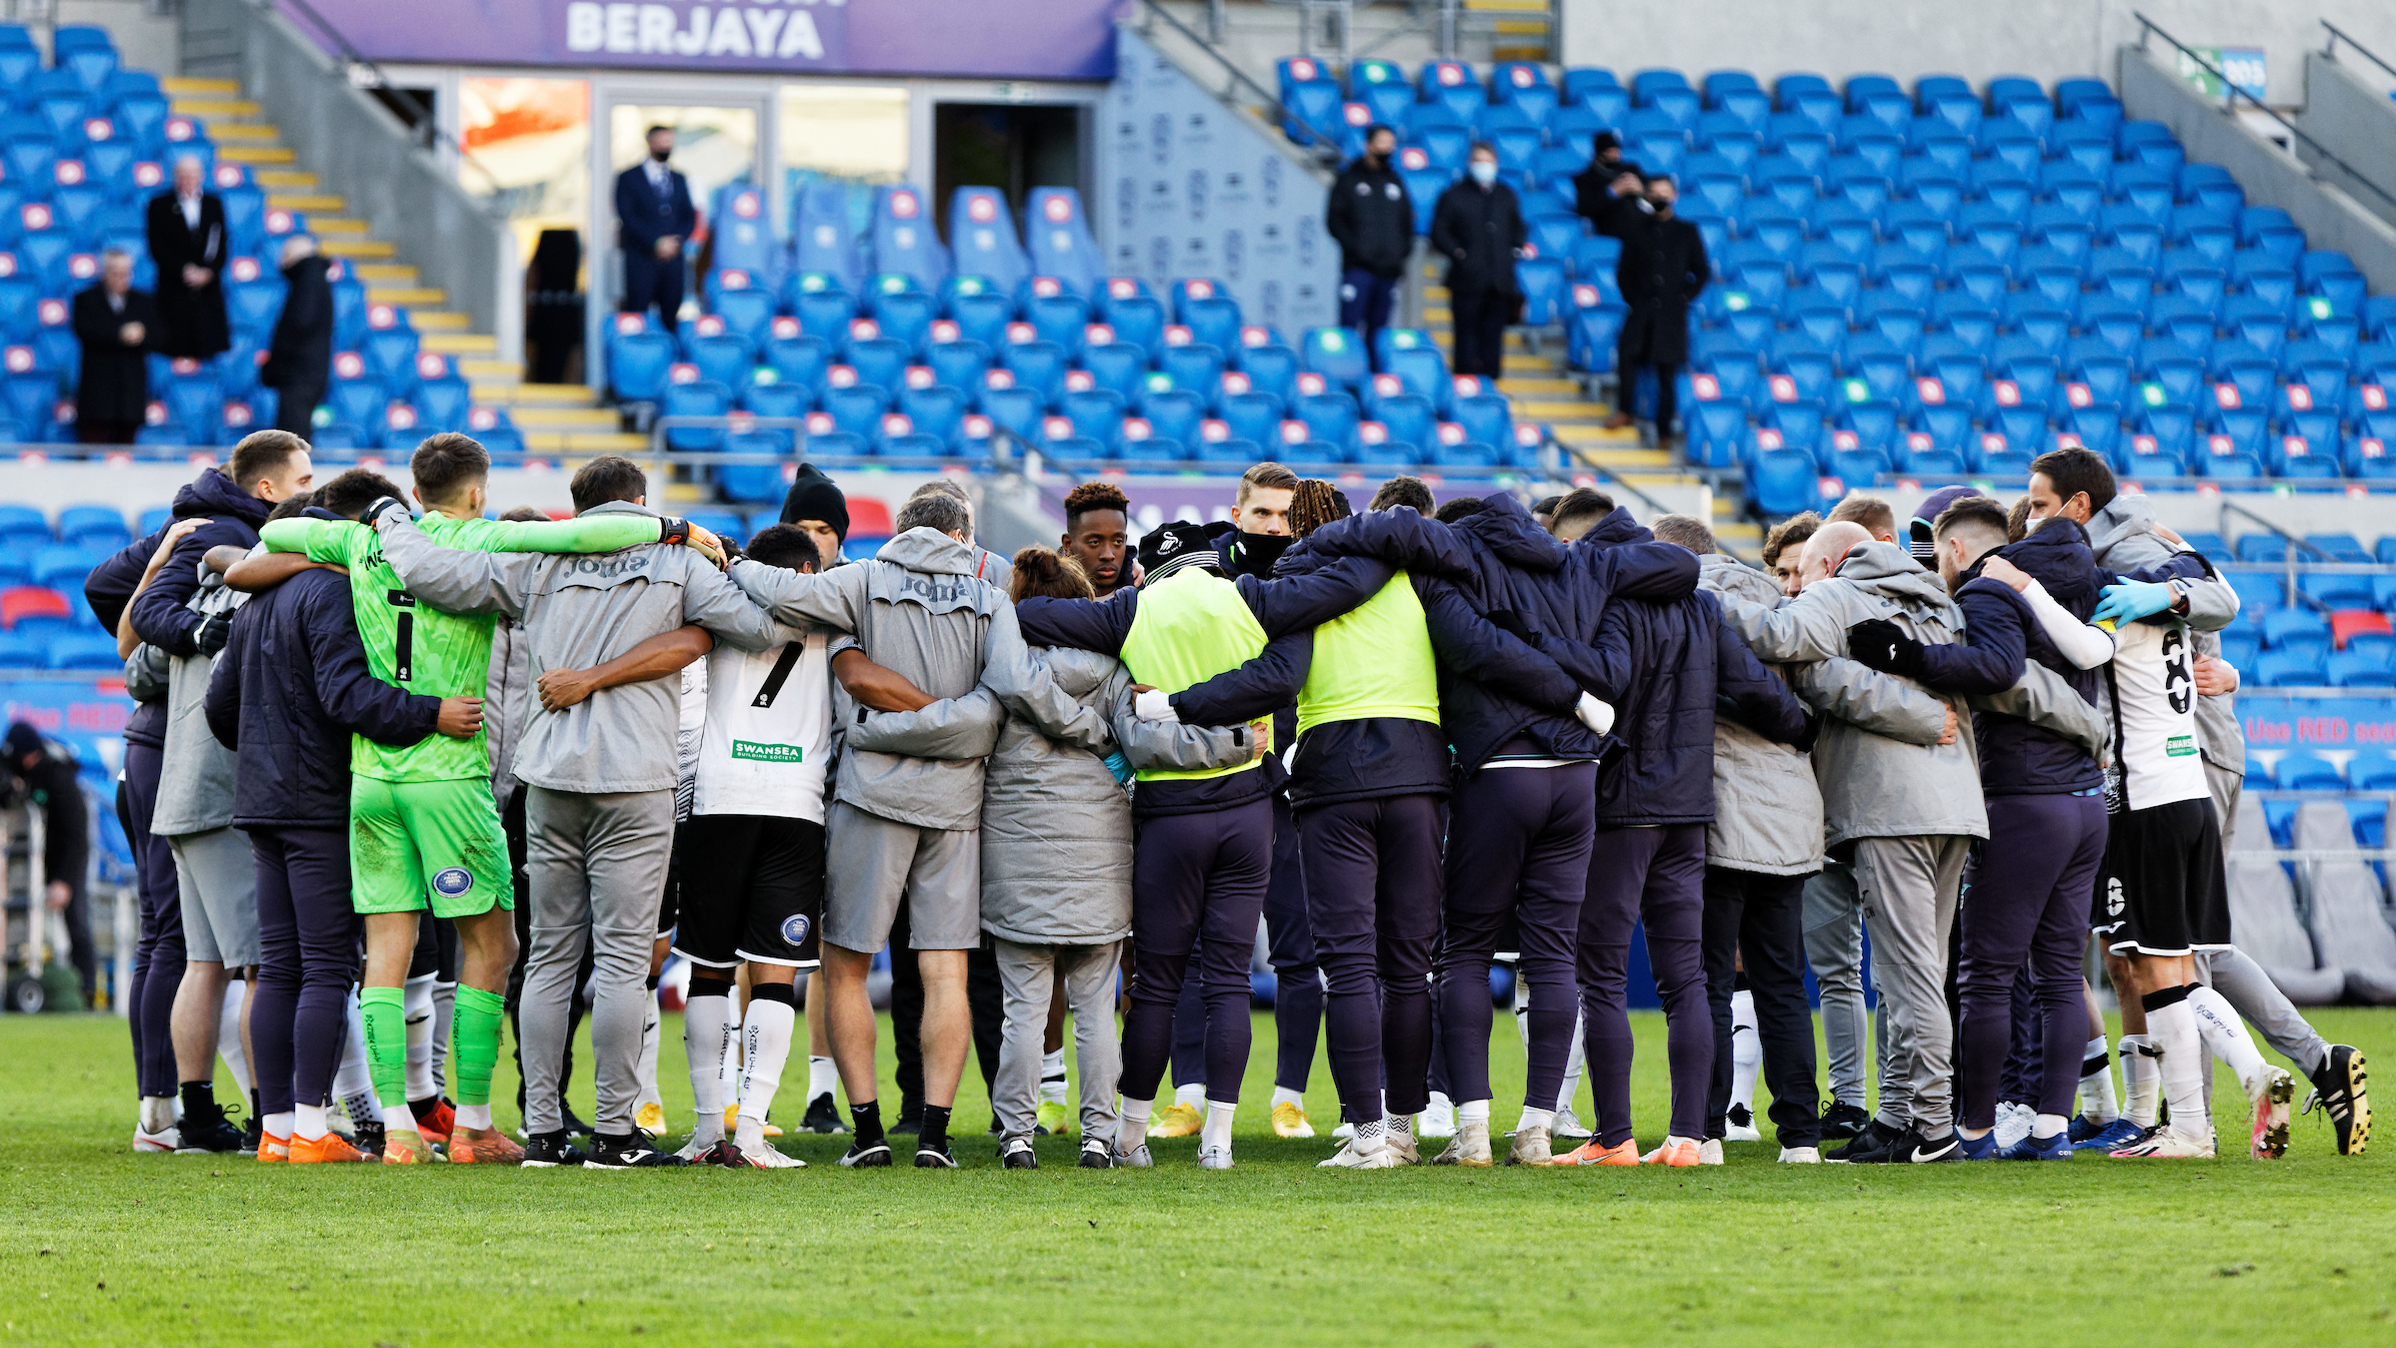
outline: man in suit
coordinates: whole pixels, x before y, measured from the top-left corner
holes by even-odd
[[[119,248],[103,253],[100,283],[77,294],[72,305],[72,324],[83,350],[76,401],[79,438],[84,443],[129,444],[143,423],[148,401],[146,354],[158,341],[159,309],[151,294],[131,289],[132,258]]]
[[[314,239],[299,234],[284,242],[281,259],[288,292],[270,341],[268,359],[260,373],[262,383],[279,391],[275,427],[305,437],[312,433],[312,415],[326,388],[333,343],[333,300],[328,277],[329,260],[318,255]]]
[[[156,197],[148,204],[146,220],[147,245],[156,270],[156,300],[162,324],[155,346],[163,355],[206,360],[228,349],[230,342],[221,272],[231,248],[221,199],[204,191],[204,170],[198,158],[186,155],[175,163],[173,192]]]
[[[1435,206],[1430,237],[1433,248],[1450,259],[1448,277],[1454,328],[1454,373],[1501,377],[1505,330],[1518,314],[1522,298],[1513,270],[1527,240],[1527,229],[1514,189],[1499,180],[1496,151],[1488,142],[1474,142],[1465,176],[1445,191]]]
[[[697,226],[697,215],[685,177],[668,166],[674,143],[674,130],[661,125],[648,128],[649,159],[620,173],[614,187],[614,201],[619,223],[619,242],[624,256],[624,287],[620,307],[623,312],[644,313],[654,302],[662,319],[670,328],[681,305],[684,287],[683,244]]]

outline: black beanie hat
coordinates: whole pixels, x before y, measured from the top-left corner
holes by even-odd
[[[785,498],[780,515],[781,524],[794,524],[801,520],[817,520],[829,525],[844,542],[851,526],[844,493],[814,464],[803,463],[799,467]]]
[[[25,721],[17,721],[10,724],[5,732],[4,747],[0,752],[5,752],[9,765],[19,764],[28,754],[47,751],[39,730]]]
[[[1201,524],[1171,520],[1142,538],[1138,546],[1137,557],[1143,573],[1142,585],[1151,584],[1188,566],[1201,566],[1220,571],[1221,561],[1212,541]]]

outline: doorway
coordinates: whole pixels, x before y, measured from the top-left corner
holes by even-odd
[[[1082,187],[1083,106],[1068,105],[942,103],[935,108],[933,194],[935,219],[946,242],[948,203],[959,186],[995,187],[1003,192],[1018,221],[1031,190],[1039,187]]]

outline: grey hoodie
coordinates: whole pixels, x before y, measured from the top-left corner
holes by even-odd
[[[377,521],[386,560],[418,600],[453,613],[502,613],[521,622],[531,650],[512,771],[525,784],[559,792],[602,794],[673,790],[677,781],[679,682],[661,678],[604,689],[563,711],[549,711],[529,691],[549,669],[586,669],[623,654],[646,639],[695,623],[737,649],[755,652],[804,636],[773,622],[694,550],[680,545],[650,544],[597,555],[506,554],[450,549],[434,543],[403,512],[391,511]],[[628,502],[608,502],[583,513],[656,513]]]
[[[161,773],[151,830],[162,837],[184,836],[230,826],[235,814],[238,754],[218,741],[206,721],[203,704],[217,657],[198,654],[168,658],[167,720],[163,743]],[[199,590],[183,607],[204,617],[235,610],[247,601],[249,595],[224,587],[223,577],[199,561]]]
[[[1774,875],[1802,875],[1821,870],[1824,848],[1823,803],[1807,753],[1765,738],[1726,717],[1716,717],[1714,765],[1715,816],[1707,832],[1707,864],[1728,869]],[[1812,709],[1915,746],[1934,745],[1944,732],[1946,704],[1915,682],[1875,672],[1851,660],[1836,658],[1809,664],[1773,667]],[[1763,572],[1721,553],[1700,556],[1699,587],[1768,610],[1786,601],[1777,583]]]
[[[978,828],[984,793],[984,760],[996,745],[1009,699],[1054,698],[1045,671],[1032,663],[1004,591],[976,577],[976,548],[924,526],[891,538],[872,560],[809,575],[741,560],[731,568],[730,579],[779,621],[802,627],[814,622],[851,635],[869,658],[905,677],[939,702],[914,713],[873,713],[834,694],[845,740],[835,784],[839,801],[892,821],[946,831]],[[1080,731],[1092,745],[1103,741],[1104,721],[1090,712]],[[877,722],[901,716],[886,729]]]
[[[1959,696],[1949,701],[1958,714],[1955,744],[1911,745],[1843,719],[1826,719],[1813,749],[1813,766],[1822,794],[1830,847],[1861,837],[1988,836],[1975,746],[1967,707]],[[1898,545],[1872,542],[1851,549],[1832,576],[1809,585],[1798,597],[1772,609],[1727,593],[1722,600],[1726,618],[1763,660],[1771,662],[1812,662],[1847,656],[1847,629],[1865,620],[1886,619],[1927,645],[1960,641],[1963,617],[1938,580]]]
[[[2154,532],[2155,522],[2151,503],[2142,495],[2118,495],[2086,526],[2096,563],[2112,572],[2123,573],[2160,566],[2180,550]],[[2245,771],[2245,749],[2233,695],[2199,697],[2196,710],[2201,754],[2208,764],[2242,777]],[[2188,585],[2193,648],[2198,657],[2220,658],[2220,641],[2216,631],[2227,620],[2204,627],[2199,609],[2203,601],[2198,585]],[[2229,597],[2231,619],[2237,611],[2234,590]]]
[[[1010,702],[1009,715],[987,767],[981,822],[982,926],[996,936],[1022,944],[1104,944],[1130,935],[1133,830],[1128,796],[1100,757],[1118,744],[1134,768],[1204,769],[1246,762],[1254,752],[1246,726],[1210,728],[1136,718],[1129,674],[1112,656],[1065,648],[1033,648],[1031,655],[1071,704],[1100,718],[1111,732],[1105,747],[1090,749],[1073,738],[1051,738],[1052,727]]]

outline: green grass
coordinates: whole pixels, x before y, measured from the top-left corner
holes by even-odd
[[[987,1138],[966,1138],[960,1173],[839,1171],[837,1139],[788,1139],[812,1168],[782,1174],[261,1167],[247,1160],[131,1154],[131,1083],[123,1024],[107,1017],[0,1016],[0,1343],[181,1345],[788,1344],[1355,1344],[1372,1341],[1539,1346],[1604,1342],[1992,1343],[2041,1348],[2131,1332],[2147,1342],[2396,1343],[2396,1188],[2387,1151],[2337,1158],[2319,1118],[2301,1119],[2286,1161],[2155,1164],[1781,1167],[1770,1144],[1736,1145],[1718,1170],[1319,1172],[1328,1141],[1281,1142],[1266,1129],[1272,1021],[1260,1016],[1234,1172],[1197,1171],[1194,1139],[1155,1143],[1156,1170],[1097,1173],[1072,1168],[1073,1139],[1043,1139],[1038,1173],[998,1170]],[[1661,1019],[1639,1016],[1638,1136],[1652,1144],[1665,1123]],[[2396,1065],[2396,1011],[2323,1011],[2316,1024]],[[1500,1098],[1519,1090],[1521,1057],[1502,1015],[1493,1056]],[[2227,1074],[2216,1090],[2225,1144],[2245,1137]],[[1319,1062],[1309,1105],[1324,1130],[1337,1113]],[[987,1122],[977,1076],[969,1069],[961,1123]],[[689,1099],[670,1024],[666,1097]],[[779,1114],[796,1117],[804,1063],[794,1064]]]

